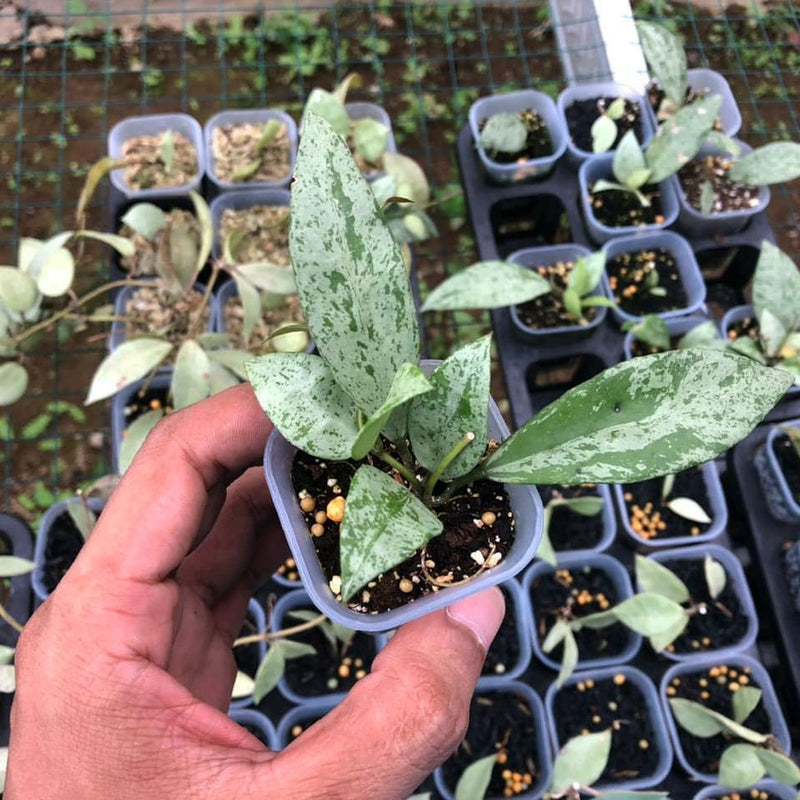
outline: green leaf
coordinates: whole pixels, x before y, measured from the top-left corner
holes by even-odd
[[[653,314],[649,314],[642,318],[640,322],[634,324],[631,329],[636,339],[664,351],[669,350],[671,341],[669,331],[665,321],[657,315]]]
[[[16,362],[5,362],[0,365],[0,406],[6,406],[14,404],[24,396],[28,386],[29,377],[26,369],[20,364]]]
[[[589,496],[585,497],[566,498],[556,501],[557,505],[563,506],[576,513],[583,516],[594,516],[602,510],[604,503],[603,498],[598,496]]]
[[[622,138],[614,154],[612,170],[616,179],[630,189],[637,190],[647,182],[650,172],[645,161],[645,157],[638,143],[634,130],[630,129]]]
[[[712,213],[714,201],[716,197],[713,185],[710,181],[705,180],[702,185],[700,197],[700,209],[703,216],[707,217]]]
[[[25,425],[21,434],[23,439],[35,438],[41,435],[49,426],[53,420],[53,415],[49,411],[38,415]]]
[[[736,140],[720,131],[716,130],[712,130],[707,136],[706,143],[707,144],[732,156],[738,157],[741,151],[741,146]]]
[[[763,308],[759,322],[759,334],[763,349],[766,355],[771,358],[776,356],[781,349],[787,337],[788,332],[778,317],[768,308]]]
[[[4,303],[11,312],[25,313],[36,305],[39,293],[35,282],[29,275],[19,269],[11,267],[0,267],[0,302]]]
[[[687,62],[682,41],[664,26],[656,23],[641,21],[636,23],[644,54],[653,76],[658,80],[666,95],[677,107],[681,107],[685,101],[688,83],[687,74]]]
[[[132,241],[126,237],[115,234],[108,233],[89,230],[80,230],[75,233],[75,236],[81,238],[87,238],[99,241],[111,247],[124,257],[129,257],[135,255],[135,247]]]
[[[143,202],[134,205],[122,216],[121,222],[131,228],[149,241],[154,240],[157,234],[165,228],[167,223],[166,214],[157,206],[151,203]]]
[[[256,287],[272,294],[283,295],[292,295],[297,293],[297,288],[291,267],[275,265],[269,262],[255,262],[246,264],[238,265],[235,270],[236,274],[244,278]]]
[[[748,336],[740,336],[733,341],[727,340],[726,347],[730,350],[741,355],[753,360],[762,365],[766,365],[766,358],[757,342]]]
[[[464,771],[458,781],[454,796],[455,800],[484,800],[491,780],[493,770],[497,760],[497,752],[471,763]]]
[[[351,451],[352,459],[361,460],[372,449],[394,410],[404,404],[412,398],[432,390],[433,386],[428,381],[418,366],[411,364],[405,364],[400,367],[387,397],[380,409],[368,419],[361,429]]]
[[[496,152],[508,154],[517,154],[526,146],[528,135],[527,127],[515,113],[501,112],[490,117],[480,133],[479,146],[490,152]]]
[[[568,313],[580,319],[583,318],[582,306],[580,297],[576,291],[571,288],[567,288],[564,292],[561,299],[565,308]]]
[[[236,675],[233,687],[231,693],[231,699],[233,700],[246,698],[252,696],[255,686],[254,679],[247,674],[239,670]]]
[[[204,198],[195,191],[190,191],[189,195],[192,201],[196,218],[200,229],[201,237],[199,248],[197,252],[196,261],[193,273],[192,280],[185,284],[188,287],[195,280],[207,262],[211,252],[214,232],[213,227],[213,223],[209,207]]]
[[[467,433],[473,433],[475,437],[449,465],[441,476],[443,480],[450,480],[468,473],[484,455],[488,440],[488,412],[491,372],[491,336],[487,335],[473,343],[462,347],[441,364],[428,378],[433,390],[414,399],[411,404],[408,417],[408,431],[414,454],[424,468],[431,472]]]
[[[143,337],[125,342],[103,359],[93,377],[89,392],[84,404],[88,405],[111,396],[132,383],[142,378],[159,365],[172,350],[172,343],[153,337]]]
[[[223,366],[230,371],[243,380],[248,380],[248,375],[245,364],[253,358],[252,354],[246,351],[237,349],[230,348],[208,351],[208,356],[210,360]]]
[[[769,184],[784,183],[800,177],[800,144],[793,142],[773,142],[756,149],[736,161],[728,174],[728,180],[755,186]]]
[[[301,148],[303,139],[307,134],[311,117],[315,115],[325,120],[339,136],[346,136],[350,129],[351,121],[343,102],[332,93],[320,88],[314,88],[309,95],[303,114],[303,126],[301,140]]]
[[[597,118],[593,124],[590,131],[592,139],[592,151],[597,154],[606,152],[612,147],[616,139],[617,133],[617,126],[613,119],[609,116],[604,114]]]
[[[187,339],[181,344],[176,357],[175,366],[170,388],[175,409],[179,410],[207,398],[210,394],[210,374],[209,357],[195,340]]]
[[[277,326],[272,332],[268,338],[274,351],[279,352],[301,352],[306,350],[309,343],[308,330],[306,325],[287,322]]]
[[[423,311],[439,310],[487,309],[504,307],[523,303],[547,293],[551,290],[549,282],[532,269],[507,261],[482,261],[465,268],[447,279],[431,292],[422,307]]]
[[[715,123],[722,103],[722,98],[717,94],[683,107],[679,112],[659,126],[646,151],[646,161],[652,172],[650,179],[652,183],[659,183],[674,174],[696,155]]]
[[[783,753],[763,748],[754,748],[756,755],[770,777],[787,786],[793,786],[800,782],[800,770],[793,760]]]
[[[0,578],[9,578],[30,573],[37,566],[33,561],[15,556],[7,555],[0,555]]]
[[[741,686],[739,690],[732,695],[733,720],[742,725],[759,704],[763,693],[761,689],[749,685],[747,686]]]
[[[419,338],[413,298],[400,249],[382,217],[373,194],[342,141],[325,121],[311,113],[305,121],[292,192],[290,247],[301,303],[319,353],[334,370],[339,382],[361,410],[370,415],[380,408],[402,363],[418,363]]]
[[[210,393],[212,396],[240,384],[240,379],[220,363],[210,360],[209,363],[209,381]]]
[[[722,564],[714,559],[708,554],[704,560],[704,575],[711,598],[716,599],[722,592],[726,586],[727,578],[727,574]]]
[[[387,175],[392,177],[397,181],[395,194],[413,201],[416,205],[423,206],[430,201],[430,187],[422,167],[414,160],[400,153],[386,152],[383,157],[383,165]]]
[[[543,518],[543,527],[542,536],[535,557],[540,559],[553,566],[557,566],[557,555],[549,534],[549,528],[551,523],[553,511],[553,504],[552,501],[545,506]]]
[[[602,179],[598,179],[592,186],[590,190],[592,194],[605,191],[621,191],[626,192],[630,191],[628,187],[622,184]]]
[[[530,484],[628,483],[683,470],[716,457],[744,437],[782,396],[793,380],[790,376],[725,351],[690,349],[636,358],[613,367],[568,392],[528,421],[488,459],[484,472],[492,481]]]
[[[243,320],[242,336],[244,341],[248,342],[252,336],[256,326],[261,318],[261,297],[258,291],[250,282],[234,273],[234,280],[236,284],[238,295],[244,311]]]
[[[703,524],[711,524],[712,520],[704,509],[693,499],[686,497],[678,497],[669,501],[666,505],[673,513],[687,520]]]
[[[3,645],[0,645],[0,664],[10,664],[13,660],[15,653],[15,648]]]
[[[198,338],[200,345],[207,350],[226,348],[228,344],[228,337],[226,333],[203,332]]]
[[[161,158],[164,163],[164,169],[167,174],[171,173],[174,165],[175,141],[175,136],[173,131],[170,129],[163,133],[160,146]]]
[[[718,778],[719,784],[734,789],[748,789],[761,779],[765,773],[765,769],[758,755],[758,748],[744,744],[734,744],[727,748],[723,753],[720,759]]]
[[[553,767],[553,774],[549,792],[554,795],[565,794],[574,784],[590,787],[601,777],[607,765],[612,742],[612,731],[608,729],[601,732],[578,736],[570,739],[557,755]]]
[[[669,569],[653,559],[637,554],[635,558],[635,568],[637,584],[642,591],[657,594],[667,598],[675,603],[682,604],[690,601],[691,597],[688,589],[683,581]]]
[[[747,728],[731,719],[696,702],[681,698],[670,698],[669,703],[678,724],[691,734],[700,738],[708,738],[722,732],[726,731],[752,744],[763,744],[770,738],[770,734],[763,734]]]
[[[557,680],[557,687],[562,687],[574,671],[579,659],[579,654],[577,642],[572,629],[568,628],[563,641],[563,651],[561,664]]]
[[[255,391],[258,401],[280,432],[293,444],[308,453],[323,458],[342,460],[350,458],[353,445],[358,437],[357,410],[350,398],[338,384],[334,371],[318,356],[304,353],[288,354],[274,353],[249,361],[246,366],[247,375]]]
[[[442,522],[409,491],[384,472],[363,464],[356,473],[351,484],[340,530],[340,549],[342,588],[342,598],[347,601],[362,586],[385,571],[399,564],[442,531]]]
[[[624,97],[616,97],[608,106],[604,115],[613,120],[621,119],[625,112],[626,100]]]
[[[79,498],[70,501],[67,506],[67,510],[69,515],[85,542],[89,539],[97,520],[96,516],[86,502]]]
[[[389,129],[381,123],[373,119],[365,118],[357,121],[353,127],[352,133],[355,150],[366,162],[373,164],[377,163],[385,151],[389,140]]]
[[[543,641],[541,646],[544,653],[550,653],[562,642],[570,631],[570,624],[561,619],[557,619]]]
[[[709,320],[699,324],[682,336],[678,343],[678,349],[683,349],[693,347],[706,347],[723,348],[725,345],[724,341],[719,338],[718,329],[713,321]]]
[[[568,283],[569,288],[573,290],[582,298],[590,294],[600,282],[605,267],[606,255],[604,251],[600,250],[583,257],[578,258],[573,269],[569,274]]]
[[[767,309],[778,318],[787,331],[792,331],[800,327],[800,273],[790,257],[765,239],[761,244],[761,249],[753,279],[753,304],[756,317],[760,322]]]
[[[612,609],[615,616],[630,629],[643,636],[650,637],[657,636],[668,630],[673,630],[682,620],[685,626],[688,622],[689,616],[686,610],[678,603],[660,594],[652,592],[642,592],[624,601]]]
[[[286,661],[278,642],[273,642],[261,662],[257,671],[252,692],[255,703],[259,704],[278,684],[285,671]]]
[[[151,431],[164,415],[162,408],[148,411],[135,419],[126,430],[120,446],[118,458],[118,472],[123,475],[129,467],[134,457]]]

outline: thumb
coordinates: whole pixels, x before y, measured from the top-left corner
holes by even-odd
[[[375,660],[371,674],[357,683],[345,700],[264,767],[258,781],[264,796],[279,796],[285,800],[359,797],[403,800],[457,748],[467,728],[470,702],[487,651],[502,622],[505,610],[502,592],[494,588],[462,600],[443,610],[402,626]]]

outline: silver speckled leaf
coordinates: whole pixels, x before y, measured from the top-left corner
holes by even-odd
[[[771,243],[765,240],[761,243],[761,250],[753,279],[753,305],[757,319],[761,320],[767,308],[779,320],[788,332],[800,327],[800,271],[789,256]]]

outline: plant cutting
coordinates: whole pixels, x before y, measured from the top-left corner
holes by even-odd
[[[531,160],[541,158],[552,154],[553,148],[552,141],[545,122],[537,112],[527,109],[516,113],[504,112],[494,114],[483,121],[480,126],[480,137],[477,144],[487,152],[490,159],[499,163],[513,163],[519,160]]]
[[[126,186],[132,192],[154,189],[169,188],[189,184],[198,172],[198,154],[194,143],[180,132],[169,128],[154,135],[140,135],[131,137],[123,142],[120,155],[128,163],[123,172],[123,179]]]
[[[575,487],[552,486],[538,488],[546,500],[544,510],[543,535],[536,556],[553,566],[557,566],[557,550],[572,550],[591,549],[604,538],[603,529],[607,518],[600,516],[608,497],[592,494],[598,487],[590,485]]]
[[[309,114],[300,150],[292,199],[290,247],[301,304],[320,354],[267,354],[246,366],[258,399],[283,436],[302,452],[296,456],[274,435],[266,452],[274,497],[288,479],[275,477],[269,458],[282,447],[295,462],[283,466],[281,476],[291,470],[295,484],[282,512],[284,525],[296,520],[299,538],[292,551],[304,574],[316,569],[317,592],[305,581],[315,603],[336,598],[355,614],[344,615],[352,628],[361,614],[429,596],[438,603],[446,588],[483,576],[505,559],[514,537],[514,517],[498,484],[611,482],[669,472],[709,458],[751,427],[790,379],[728,353],[682,351],[626,362],[567,394],[499,446],[489,442],[489,339],[482,339],[455,353],[427,378],[418,367],[418,330],[403,259],[372,194],[338,135],[322,120]],[[461,556],[453,555],[442,518],[454,512],[469,544]],[[764,391],[744,399],[737,386],[756,369]],[[306,527],[324,510],[323,535],[313,536]],[[619,444],[626,428],[637,437],[635,452]],[[715,403],[698,396],[698,383],[708,386]],[[666,438],[683,441],[687,447],[664,446]]]
[[[257,634],[263,634],[266,624],[265,614],[260,604],[255,598],[251,598],[248,604],[247,612],[238,636],[237,641],[247,638],[248,644],[234,648],[233,653],[236,664],[237,671],[231,693],[231,708],[245,708],[253,703],[254,679],[266,651],[265,643]]]
[[[712,320],[687,319],[675,318],[667,320],[656,314],[646,314],[637,321],[630,320],[623,323],[622,328],[627,334],[625,344],[626,354],[628,358],[643,355],[648,355],[673,349],[684,349],[692,347],[702,347],[714,349],[723,349],[726,343],[719,338],[719,332],[716,324]]]
[[[263,123],[247,122],[214,125],[212,129],[211,151],[216,179],[221,183],[237,184],[258,183],[280,184],[289,178],[292,164],[291,153],[292,145],[287,124],[283,119],[273,117]]]

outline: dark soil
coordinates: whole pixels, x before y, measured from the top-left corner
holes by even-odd
[[[608,261],[606,267],[610,287],[617,305],[626,313],[637,316],[667,312],[685,307],[687,303],[687,297],[679,274],[674,256],[663,248],[654,249],[622,254]]]
[[[458,582],[478,573],[482,568],[471,555],[479,550],[484,559],[506,558],[517,532],[507,493],[497,484],[486,479],[463,487],[444,508],[435,509],[444,526],[444,531],[426,545],[425,565],[429,576],[444,585]],[[363,613],[377,613],[392,609],[439,590],[440,586],[432,584],[422,565],[422,552],[418,551],[411,558],[370,582],[353,596],[347,606]],[[292,481],[297,492],[307,492],[315,501],[315,509],[303,515],[309,527],[315,523],[315,517],[334,497],[346,497],[353,475],[360,464],[352,461],[327,462],[298,451],[292,467]],[[326,518],[323,533],[313,538],[316,552],[328,581],[340,576],[339,545],[339,524]],[[491,526],[474,523],[486,512],[494,512],[497,521]],[[390,468],[370,455],[365,462],[390,474]],[[402,592],[399,584],[411,581],[411,591]]]
[[[537,736],[532,709],[522,697],[510,692],[490,692],[477,694],[472,698],[470,710],[470,723],[464,739],[457,750],[442,766],[443,776],[448,787],[453,791],[465,769],[476,761],[494,753],[499,754],[486,795],[488,797],[513,796],[525,791],[536,782],[538,773],[536,740]],[[519,791],[513,791],[513,773],[520,775],[523,788]],[[512,789],[511,794],[505,794],[506,788]]]
[[[576,147],[591,153],[593,149],[591,130],[593,124],[607,107],[618,98],[611,96],[607,96],[588,100],[576,101],[565,109],[565,114],[570,136]],[[623,137],[629,130],[633,129],[638,140],[641,144],[643,140],[641,121],[641,109],[638,103],[626,99],[624,114],[618,119],[614,120],[617,128],[617,136],[610,150],[615,149]]]
[[[662,501],[663,478],[657,478],[638,483],[624,485],[623,489],[628,521],[636,534],[645,539],[697,536],[707,531],[711,525],[690,521],[676,514],[667,507],[668,502],[680,497],[687,497],[696,501],[708,515],[712,516],[711,506],[701,468],[694,468],[677,474],[672,490],[666,500]]]
[[[795,447],[787,435],[783,435],[776,438],[773,444],[773,450],[780,466],[782,472],[788,484],[794,498],[796,502],[800,503],[800,458]]]
[[[503,589],[506,606],[506,611],[503,623],[494,640],[487,654],[482,670],[482,675],[502,675],[517,664],[520,656],[519,625],[516,615],[514,603],[509,594]]]
[[[753,788],[743,795],[738,792],[733,792],[725,794],[713,795],[708,798],[708,800],[737,800],[738,797],[741,800],[782,800],[782,798],[775,794],[764,789]]]
[[[655,354],[663,351],[656,347],[647,343],[643,342],[638,339],[634,338],[631,345],[631,355],[634,357]],[[671,337],[669,350],[677,349],[678,344],[683,335]]]
[[[257,643],[254,643],[233,648],[234,655],[238,670],[254,678],[260,664],[260,658],[259,647]],[[239,634],[239,637],[249,636],[259,633],[257,624],[252,614],[248,611],[246,617]]]
[[[621,227],[660,224],[664,222],[664,217],[662,212],[661,193],[658,185],[647,185],[641,187],[640,192],[649,200],[650,206],[643,206],[635,194],[630,192],[615,189],[599,192],[595,194],[590,192],[590,202],[593,214],[597,221],[608,227]]]
[[[294,558],[288,557],[278,568],[276,572],[287,580],[295,582],[299,585],[301,582],[298,570]]]
[[[697,211],[702,211],[701,196],[705,182],[710,182],[714,192],[714,199],[710,214],[748,210],[759,205],[759,188],[729,181],[727,174],[732,165],[731,159],[720,156],[708,156],[701,159],[695,159],[680,170],[678,174],[682,190],[689,205]]]
[[[139,389],[129,400],[124,409],[125,417],[125,428],[127,428],[139,417],[150,410],[164,409],[165,413],[169,413],[172,409],[167,400],[169,390],[167,386],[160,388],[151,387]]]
[[[531,160],[548,156],[553,153],[553,146],[551,137],[544,121],[537,112],[527,109],[516,114],[525,125],[528,131],[528,136],[525,148],[515,154],[492,151],[487,151],[488,158],[497,163],[508,164],[523,160]],[[488,120],[483,120],[478,127],[481,131]]]
[[[736,686],[747,685],[756,686],[750,677],[750,668],[740,670],[721,664],[708,670],[686,674],[674,679],[667,689],[668,696],[685,698],[699,703],[728,717],[733,718],[731,683]],[[719,760],[726,747],[741,740],[729,734],[719,734],[705,739],[693,736],[676,723],[680,745],[687,760],[696,770],[706,773],[716,773],[719,768]],[[770,720],[762,700],[742,724],[756,731],[765,733],[770,731]]]
[[[592,549],[598,544],[603,534],[603,510],[592,516],[584,516],[562,506],[554,508],[549,529],[550,542],[557,552],[575,550]],[[554,485],[537,487],[544,505],[554,498],[571,498],[597,495],[594,484],[585,484],[580,486],[572,486]]]
[[[245,723],[238,723],[243,727],[263,744],[267,747],[269,747],[269,742],[266,735],[264,731],[259,727]]]
[[[668,560],[664,565],[678,576],[687,585],[694,606],[704,605],[707,613],[693,613],[685,630],[667,649],[671,652],[681,653],[700,652],[728,647],[737,643],[746,633],[748,626],[748,618],[742,610],[740,602],[729,575],[724,589],[716,599],[712,599],[709,593],[704,571],[704,563],[702,559]]]
[[[594,733],[613,728],[612,744],[607,766],[598,782],[626,781],[650,774],[655,770],[660,756],[654,743],[655,731],[642,694],[639,688],[621,674],[596,682],[591,679],[564,687],[555,694],[553,708],[559,745],[563,746],[570,739],[586,731]]]
[[[328,639],[318,627],[292,636],[290,640],[313,646],[317,655],[308,655],[286,661],[285,677],[288,685],[296,694],[306,697],[314,697],[335,692],[346,692],[369,672],[376,650],[374,637],[364,633],[356,633],[347,645],[337,641],[336,651]],[[283,619],[282,626],[287,627],[301,622],[291,617],[291,612],[287,612]],[[308,606],[306,610],[317,611]]]
[[[556,621],[568,612],[568,618],[572,619],[607,610],[620,600],[614,585],[606,573],[596,568],[584,567],[580,569],[558,569],[537,579],[531,586],[531,600],[534,619],[535,633],[541,645]],[[611,657],[622,652],[629,643],[631,634],[622,624],[617,623],[602,629],[584,628],[574,633],[578,647],[580,660]],[[560,661],[564,645],[558,644],[548,655],[556,661]]]
[[[521,321],[530,328],[537,329],[542,329],[576,325],[587,325],[596,318],[597,308],[587,308],[583,310],[584,318],[577,319],[565,309],[561,298],[564,291],[567,287],[569,276],[575,266],[575,262],[566,262],[562,261],[549,266],[537,268],[538,274],[549,282],[555,290],[517,306]]]
[[[64,511],[57,517],[49,531],[47,543],[45,550],[45,561],[43,571],[43,578],[45,587],[49,593],[53,592],[78,555],[84,543],[83,537],[74,522],[68,511]]]
[[[729,340],[733,341],[745,335],[758,342],[760,337],[760,331],[757,320],[753,317],[746,317],[741,320],[736,322],[727,329],[726,335]]]

